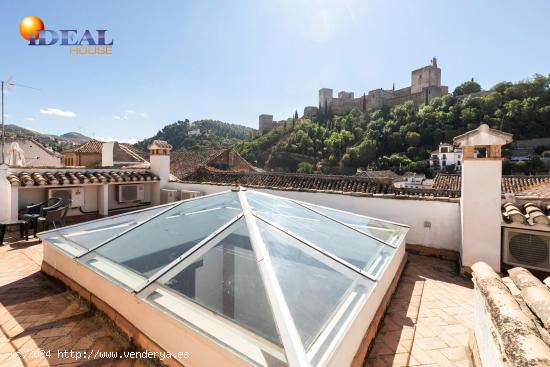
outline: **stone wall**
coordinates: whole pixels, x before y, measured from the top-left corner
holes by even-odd
[[[318,113],[322,113],[329,112],[338,115],[348,113],[354,108],[362,111],[386,107],[390,107],[410,101],[418,105],[429,103],[433,98],[440,97],[448,93],[448,86],[441,86],[441,69],[437,67],[436,59],[432,59],[432,64],[415,70],[411,72],[411,86],[395,90],[391,90],[377,89],[369,91],[367,96],[355,98],[353,92],[340,91],[337,98],[333,96],[333,90],[329,88],[323,88],[319,90],[319,109],[315,110],[311,105],[304,109],[304,115],[308,117],[313,117]]]

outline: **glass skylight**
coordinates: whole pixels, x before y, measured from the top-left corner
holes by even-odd
[[[72,226],[65,227],[57,230],[48,232],[41,237],[51,243],[56,245],[64,251],[74,256],[77,256],[85,253],[96,246],[137,225],[172,207],[175,204],[171,204],[132,212]]]
[[[44,233],[43,238],[76,260],[157,308],[206,335],[254,364],[267,366],[292,365],[319,365],[325,362],[366,303],[376,283],[404,240],[407,230],[405,226],[254,191],[241,190],[221,193]]]

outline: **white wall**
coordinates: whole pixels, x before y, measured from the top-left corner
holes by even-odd
[[[481,294],[479,289],[476,286],[475,290],[474,301],[474,327],[475,339],[482,367],[504,367],[503,361],[504,359],[496,343],[493,335],[494,331],[494,327],[491,318],[485,306],[484,298]]]
[[[4,164],[0,164],[0,220],[2,221],[10,219],[11,213],[11,186],[6,177],[8,173],[8,166]]]
[[[462,169],[461,216],[461,230],[462,237],[461,252],[462,266],[470,266],[479,261],[484,261],[496,271],[500,271],[501,255],[501,227],[502,221],[501,206],[501,175],[502,165],[501,160],[487,159],[465,160]]]
[[[170,176],[170,155],[162,155],[150,154],[150,171],[154,174],[159,177],[160,181],[160,188],[164,188],[168,183]]]
[[[26,161],[25,166],[30,167],[62,167],[61,157],[55,156],[54,153],[46,151],[41,147],[32,141],[28,139],[6,139],[6,143],[4,147],[4,151],[6,162],[8,158],[11,145],[11,142],[17,142],[20,148],[24,150],[24,156]]]
[[[80,215],[84,212],[94,212],[99,210],[100,206],[100,200],[104,199],[98,194],[103,185],[101,184],[94,184],[90,185],[75,185],[53,186],[19,187],[13,187],[11,191],[18,191],[18,202],[16,206],[18,210],[24,209],[27,205],[34,204],[47,200],[48,196],[48,189],[57,189],[65,187],[79,187],[83,189],[84,197],[84,204],[81,208],[82,212],[77,208],[71,209],[68,213],[69,216],[74,215]],[[116,192],[118,184],[108,184],[108,210],[133,206],[139,203],[118,203],[116,199]],[[158,181],[151,182],[135,182],[135,183],[144,185],[144,197],[143,202],[151,202],[156,189],[158,192]]]
[[[406,239],[407,243],[421,245],[436,248],[458,251],[460,240],[460,210],[458,202],[448,202],[432,200],[420,200],[362,197],[348,195],[291,191],[270,190],[262,189],[260,191],[338,209],[409,225],[410,229]],[[167,188],[176,189],[195,190],[207,194],[229,190],[232,186],[224,186],[201,184],[191,184],[170,182]]]

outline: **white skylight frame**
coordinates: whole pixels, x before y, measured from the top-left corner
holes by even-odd
[[[129,287],[95,268],[87,265],[87,268],[114,282],[127,291],[136,295],[141,299],[159,309],[159,305],[147,300],[153,289],[167,288],[157,281],[202,248],[228,233],[233,225],[243,218],[247,227],[251,244],[269,303],[287,361],[289,365],[303,367],[310,366],[310,360],[318,349],[323,346],[323,339],[330,335],[329,326],[338,322],[342,316],[336,317],[342,309],[346,312],[341,303],[333,312],[325,325],[321,327],[315,340],[306,351],[273,267],[271,257],[259,230],[257,220],[261,221],[306,246],[312,249],[322,257],[326,257],[327,262],[334,262],[358,274],[376,285],[380,276],[376,276],[354,265],[279,225],[251,209],[246,194],[246,189],[239,189],[237,195],[242,212],[237,215],[192,247],[149,277],[144,277],[119,264],[112,263],[116,266],[120,266],[120,271],[127,271],[137,275],[145,280],[135,283],[134,287]],[[204,198],[199,197],[172,204],[166,204],[166,208],[137,224],[91,248],[73,259],[85,265],[84,261],[92,252],[174,208],[187,202]],[[325,350],[321,356],[321,360],[324,364],[342,339],[351,321],[364,306],[373,290],[373,288],[360,296],[364,299],[353,306],[354,311],[341,320],[346,323],[346,327],[341,326],[329,349]],[[394,249],[385,267],[395,255],[397,247],[309,207],[324,207],[287,198],[280,199],[287,200],[350,229]],[[376,220],[405,228],[409,226],[341,211],[346,214]],[[185,300],[191,306],[203,311],[203,306],[191,300]],[[233,321],[225,320],[226,324],[234,324],[232,330],[238,330],[244,327]],[[190,321],[185,324],[200,330],[200,325],[193,325]],[[227,347],[234,348],[231,341],[224,341]],[[209,196],[226,194],[232,190],[217,193]],[[48,234],[59,230],[54,229],[40,234]],[[252,192],[268,196],[274,196],[258,191]],[[63,229],[80,226],[77,224]],[[101,220],[107,220],[115,217],[109,217]],[[333,211],[338,209],[326,208]],[[152,209],[148,208],[141,211]]]

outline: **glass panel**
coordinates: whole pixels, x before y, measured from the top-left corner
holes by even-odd
[[[247,192],[246,196],[252,209],[268,220],[290,231],[304,239],[357,267],[371,273],[375,276],[384,268],[395,249],[390,247],[379,241],[347,227],[284,198],[255,193]]]
[[[42,238],[52,244],[76,256],[83,254],[88,250],[120,233],[140,223],[169,208],[168,206],[161,206],[136,212],[125,214],[110,218],[105,218],[89,222],[76,226],[68,228],[63,228],[50,234],[45,234]]]
[[[245,221],[242,217],[239,221],[160,279],[159,282],[190,300],[230,320],[277,345],[281,344],[259,270],[257,260],[250,241]]]
[[[240,203],[236,193],[232,192],[181,203],[159,216],[145,223],[138,228],[119,237],[81,259],[94,268],[89,260],[93,259],[100,262],[102,257],[123,266],[147,278],[158,271],[217,230],[236,216],[241,212]]]
[[[344,223],[354,228],[372,236],[396,248],[409,230],[406,227],[368,217],[317,206],[309,204],[305,204],[306,206]]]
[[[311,358],[321,358],[317,355],[327,353],[327,346],[335,343],[334,338],[338,331],[350,318],[354,318],[365,302],[373,286],[374,282],[351,270],[260,220],[257,220],[261,236],[269,253],[272,265],[293,319],[303,343]]]

